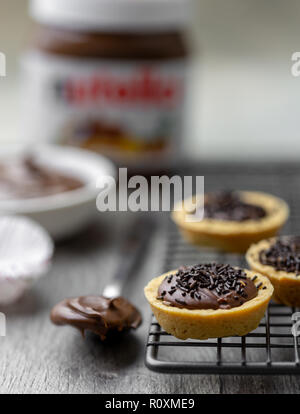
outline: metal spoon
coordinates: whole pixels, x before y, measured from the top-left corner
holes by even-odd
[[[136,329],[140,325],[142,320],[141,315],[137,308],[126,299],[121,296],[124,287],[128,278],[136,269],[146,250],[147,243],[150,238],[150,234],[153,227],[153,222],[147,219],[138,219],[133,225],[121,246],[119,264],[113,278],[109,284],[104,288],[102,296],[84,296],[66,299],[54,306],[50,316],[53,323],[57,325],[70,325],[77,328],[84,334],[84,330],[89,330],[99,335],[103,341],[109,333],[123,331],[132,328]]]

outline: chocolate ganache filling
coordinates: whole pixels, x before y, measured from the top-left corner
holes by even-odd
[[[41,165],[31,156],[15,159],[14,159],[0,163],[0,200],[25,199],[48,196],[65,192],[81,188],[85,184],[80,180],[49,167]]]
[[[158,299],[162,300],[164,304],[181,308],[194,309],[230,309],[241,305],[257,296],[257,292],[261,285],[256,286],[254,282],[256,276],[252,280],[248,278],[244,270],[235,268],[229,265],[211,263],[213,264],[201,264],[192,266],[182,267],[175,273],[165,277],[158,289]]]
[[[140,312],[129,302],[121,296],[113,299],[109,299],[102,296],[83,296],[81,297],[66,299],[56,305],[51,312],[51,318],[52,322],[58,325],[65,325],[67,324],[78,328],[83,334],[85,330],[89,330],[100,336],[103,341],[109,332],[118,332],[132,328],[137,328],[140,324],[142,320]]]
[[[277,270],[281,270],[290,273],[295,273],[298,277],[300,274],[300,236],[281,236],[267,249],[262,250],[259,255],[259,259],[261,263],[265,265],[269,265],[273,267]]]
[[[241,222],[247,220],[257,220],[262,218],[266,216],[266,211],[262,207],[244,202],[239,196],[238,193],[232,192],[217,192],[206,194],[205,198],[204,207],[204,217],[214,219],[221,220],[236,221]]]

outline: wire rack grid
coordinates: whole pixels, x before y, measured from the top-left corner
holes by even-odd
[[[294,322],[292,316],[298,309],[288,307],[271,302],[264,318],[256,330],[242,337],[219,338],[206,340],[180,340],[166,333],[152,316],[147,343],[145,363],[148,368],[157,372],[180,373],[233,374],[300,374],[299,347],[299,338],[291,333]],[[259,182],[262,190],[272,187],[269,191],[281,196],[289,202],[291,209],[291,216],[288,224],[285,229],[285,234],[297,234],[300,230],[300,221],[297,213],[300,209],[300,197],[295,190],[295,186],[300,184],[300,169],[293,170],[289,169],[280,171],[270,168],[252,173],[246,172],[241,176],[232,171],[225,173],[225,179],[237,188],[251,188],[251,184]],[[214,261],[245,267],[245,261],[243,256],[236,254],[226,254],[207,249],[198,249],[186,243],[182,238],[174,225],[168,220],[168,229],[166,233],[166,247],[163,270],[164,272],[184,264],[191,264]],[[210,188],[217,189],[218,173],[209,174],[208,181]],[[240,186],[243,181],[244,187]]]

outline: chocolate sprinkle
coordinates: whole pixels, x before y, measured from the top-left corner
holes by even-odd
[[[262,250],[259,254],[259,259],[262,264],[272,266],[277,270],[281,270],[290,273],[295,273],[297,277],[300,275],[300,236],[281,236],[267,249]]]
[[[238,194],[234,192],[226,192],[222,192],[208,193],[205,198],[204,209],[204,217],[214,219],[221,220],[225,220],[236,221],[241,222],[247,220],[258,220],[266,216],[266,211],[261,207],[256,205],[245,203],[247,202],[242,201]]]
[[[212,263],[210,264],[202,264],[180,268],[176,273],[166,277],[161,284],[158,290],[158,300],[163,296],[163,300],[169,302],[171,306],[184,307],[191,309],[216,309],[220,308],[227,309],[238,306],[258,295],[257,290],[252,280],[249,278],[244,270],[235,268],[229,265]],[[173,280],[173,284],[170,288],[169,280]]]

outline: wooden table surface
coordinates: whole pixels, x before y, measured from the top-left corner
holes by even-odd
[[[141,309],[145,321],[137,331],[120,337],[118,342],[107,344],[101,343],[94,335],[88,335],[84,340],[75,329],[68,327],[55,327],[49,320],[49,311],[55,303],[65,297],[100,292],[115,270],[118,256],[119,243],[133,214],[127,213],[128,219],[124,219],[124,215],[111,214],[104,224],[100,221],[74,240],[57,245],[53,265],[48,275],[37,283],[23,298],[18,304],[4,310],[7,317],[7,337],[0,337],[0,393],[217,393],[300,393],[300,378],[296,376],[229,376],[207,375],[173,375],[150,372],[144,365],[145,346],[150,318],[150,310],[143,296],[143,288],[147,281],[158,274],[161,268],[162,248],[165,237],[165,230],[163,224],[158,226],[149,246],[146,258],[138,272],[130,279],[123,295],[129,298]]]

